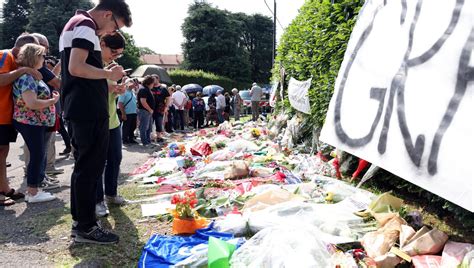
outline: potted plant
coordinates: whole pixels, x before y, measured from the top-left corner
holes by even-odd
[[[172,197],[171,203],[176,205],[175,209],[172,212],[173,218],[173,222],[172,229],[174,234],[194,234],[195,230],[206,227],[208,223],[206,219],[199,216],[195,209],[198,202],[196,197],[196,193],[192,191],[186,191],[183,196],[176,194]]]

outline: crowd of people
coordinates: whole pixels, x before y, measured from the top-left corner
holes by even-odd
[[[55,167],[55,133],[60,132],[66,148],[58,155],[73,155],[75,163],[71,178],[71,213],[73,221],[70,234],[76,242],[106,244],[116,243],[120,238],[102,226],[96,218],[108,216],[109,212],[108,205],[123,205],[128,202],[117,193],[119,171],[122,158],[122,145],[131,146],[137,144],[137,129],[139,134],[141,145],[148,148],[165,141],[166,136],[173,132],[181,132],[221,124],[232,115],[239,121],[243,102],[237,89],[232,89],[231,94],[221,91],[211,95],[206,102],[201,92],[187,93],[178,85],[161,85],[159,75],[150,75],[140,79],[127,77],[123,67],[114,61],[121,57],[126,45],[126,40],[119,30],[132,24],[131,13],[125,0],[100,0],[96,7],[88,11],[78,11],[66,24],[60,37],[59,46],[61,57],[59,61],[49,56],[49,43],[47,38],[39,33],[25,33],[18,37],[12,49],[0,51],[0,206],[10,206],[22,199],[29,203],[40,203],[55,200],[56,196],[48,191],[60,187],[60,181],[51,176],[65,172]],[[16,142],[19,133],[24,141],[26,194],[11,188],[7,179],[6,169],[10,143]]]

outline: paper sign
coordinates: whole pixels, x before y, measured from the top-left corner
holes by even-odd
[[[310,114],[310,104],[309,100],[308,91],[311,85],[311,78],[305,81],[299,81],[293,78],[290,78],[288,89],[288,94],[291,106],[297,110],[306,114]]]
[[[374,0],[365,2],[352,33],[336,82],[335,90],[321,135],[321,140],[375,164],[433,193],[474,212],[474,181],[472,152],[474,148],[474,102],[474,0],[414,1],[396,1]]]

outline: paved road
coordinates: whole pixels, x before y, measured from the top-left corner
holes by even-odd
[[[22,201],[15,205],[7,208],[0,207],[0,267],[34,267],[55,266],[48,259],[48,255],[57,250],[62,250],[69,245],[68,233],[59,233],[51,235],[54,231],[54,226],[61,217],[68,213],[70,193],[70,178],[73,166],[73,160],[68,158],[57,155],[57,167],[64,169],[66,173],[56,176],[61,182],[62,187],[54,192],[59,200],[40,204],[28,204]],[[24,142],[19,134],[17,143],[11,145],[8,161],[13,165],[6,170],[9,178],[11,187],[24,191],[26,186],[24,178],[23,146]],[[144,150],[141,146],[135,145],[124,149],[121,173],[126,175],[150,157],[150,150]],[[64,146],[61,137],[56,135],[56,150],[57,154],[63,150]],[[31,221],[41,221],[38,228],[38,222],[33,225]]]

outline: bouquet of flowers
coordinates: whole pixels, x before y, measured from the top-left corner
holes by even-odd
[[[226,144],[223,142],[217,142],[215,145],[217,149],[221,149],[226,147]]]
[[[171,203],[176,205],[175,209],[172,211],[173,219],[173,224],[172,229],[174,234],[191,234],[195,233],[195,230],[206,227],[208,223],[206,219],[199,216],[195,209],[198,202],[195,192],[191,191],[186,191],[183,196],[176,194],[172,197]]]
[[[194,161],[191,157],[187,156],[189,157],[185,157],[184,160],[184,164],[183,168],[186,169],[191,168],[189,167],[193,167],[195,166],[195,162]]]
[[[181,144],[173,143],[168,146],[168,156],[171,157],[175,157],[183,155],[186,153],[186,148],[184,144]]]
[[[198,202],[198,201],[196,197],[196,193],[191,191],[186,191],[183,197],[178,194],[173,195],[171,202],[171,203],[176,205],[175,211],[176,211],[177,216],[181,219],[194,219],[197,213],[193,210]]]

